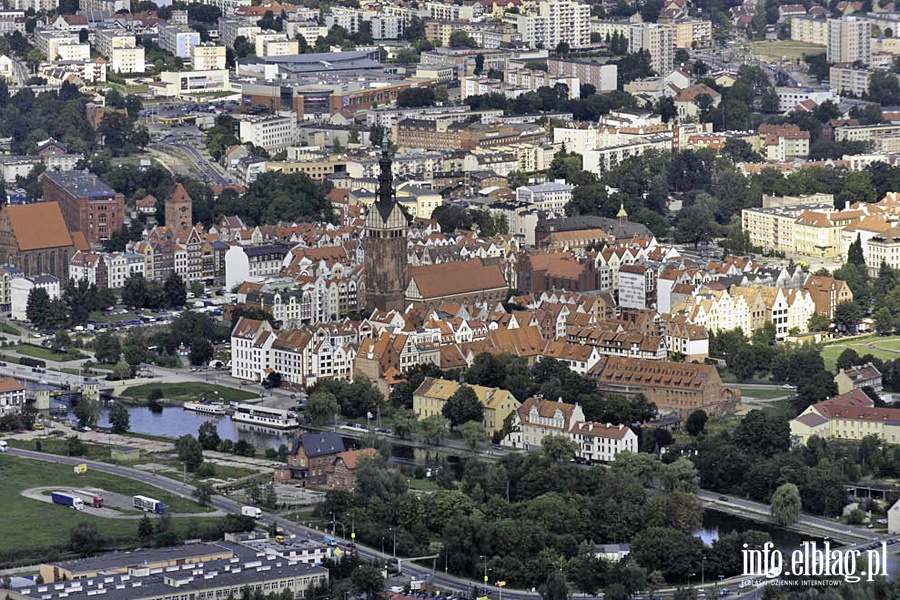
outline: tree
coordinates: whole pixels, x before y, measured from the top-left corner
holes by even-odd
[[[458,429],[463,439],[470,448],[474,455],[477,451],[479,446],[488,438],[484,427],[482,423],[478,421],[471,420],[461,424]]]
[[[109,411],[109,419],[112,431],[114,433],[120,434],[128,432],[130,428],[130,415],[126,406],[121,402],[115,402]]]
[[[199,426],[198,433],[198,440],[203,450],[216,450],[221,442],[221,438],[218,434],[215,423],[211,421],[206,421]]]
[[[74,414],[82,427],[95,427],[99,418],[100,410],[100,405],[99,401],[88,397],[82,396],[74,408]]]
[[[208,338],[201,336],[196,336],[191,341],[189,358],[191,365],[203,365],[210,361],[214,355],[214,347]]]
[[[438,445],[442,439],[446,437],[449,431],[449,420],[442,416],[438,415],[431,415],[420,421],[420,431],[427,444],[434,445]]]
[[[50,343],[50,348],[53,353],[65,353],[71,344],[71,339],[66,330],[61,329],[56,332]]]
[[[464,385],[459,387],[455,393],[446,401],[442,409],[442,414],[449,420],[452,427],[457,427],[462,424],[471,421],[482,422],[484,417],[484,407],[479,400],[473,388],[469,386]]]
[[[435,94],[432,88],[423,87],[419,88],[407,88],[398,93],[396,102],[398,107],[416,107],[433,106],[435,103]]]
[[[334,394],[324,391],[314,393],[309,396],[306,407],[306,412],[317,426],[321,426],[333,420],[335,416],[340,413],[340,407]]]
[[[810,332],[825,331],[829,329],[831,324],[829,318],[819,313],[814,313],[810,318],[808,324],[808,329]]]
[[[96,525],[92,523],[83,522],[76,525],[72,530],[70,536],[70,548],[78,554],[85,555],[93,554],[102,548],[104,541]]]
[[[152,537],[154,532],[154,528],[151,520],[148,515],[145,514],[140,520],[138,526],[138,535],[141,540],[145,542]]]
[[[836,361],[836,368],[841,369],[847,369],[862,364],[859,355],[855,349],[851,348],[846,348],[838,357]]]
[[[189,433],[177,439],[175,446],[179,458],[185,465],[187,470],[191,472],[195,471],[203,461],[203,449],[199,441]]]
[[[480,76],[484,70],[484,66],[485,58],[482,53],[478,53],[475,58],[475,65],[473,73],[477,76]]]
[[[121,346],[118,337],[108,331],[104,331],[97,334],[94,340],[94,349],[96,361],[106,364],[114,364],[119,361],[121,354]]]
[[[359,564],[353,571],[351,575],[351,582],[354,590],[358,593],[363,595],[367,598],[371,598],[376,597],[384,588],[384,578],[379,568],[371,564]]]
[[[120,381],[130,379],[134,373],[131,366],[127,361],[118,361],[110,373],[112,379]]]
[[[543,437],[541,444],[542,452],[549,460],[560,463],[566,462],[578,456],[579,448],[577,443],[565,436],[559,435],[548,435]]]
[[[208,506],[213,495],[214,495],[215,491],[212,485],[208,482],[204,481],[196,485],[193,494],[199,504],[203,506]]]
[[[704,431],[708,416],[704,410],[697,409],[690,414],[686,422],[685,427],[686,431],[692,436],[695,437]]]
[[[837,328],[842,331],[850,333],[856,333],[858,325],[863,316],[863,311],[857,303],[849,299],[838,304],[834,310],[834,321]]]
[[[567,600],[568,596],[568,588],[565,576],[560,570],[553,570],[548,574],[546,579],[539,589],[542,600]]]
[[[30,322],[40,326],[46,323],[47,317],[49,312],[50,300],[49,296],[45,288],[41,287],[34,287],[29,292],[26,307],[26,316]]]
[[[187,291],[186,286],[182,278],[173,270],[166,279],[163,284],[164,291],[169,306],[184,306],[187,299]]]
[[[451,34],[449,40],[449,47],[462,47],[475,48],[479,46],[472,37],[467,32],[460,30],[454,30]]]
[[[771,504],[771,515],[782,525],[791,525],[796,521],[801,512],[802,504],[800,493],[798,487],[792,483],[785,483],[778,487],[772,495]]]

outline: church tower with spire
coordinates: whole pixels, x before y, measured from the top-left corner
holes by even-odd
[[[392,161],[388,150],[389,142],[386,134],[382,142],[382,153],[379,163],[380,167],[378,192],[376,201],[367,211],[364,232],[365,287],[363,306],[368,310],[376,308],[380,310],[403,310],[405,292],[407,285],[407,235],[408,221],[396,200],[393,188]]]

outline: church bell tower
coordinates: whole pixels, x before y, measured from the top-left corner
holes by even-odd
[[[368,311],[376,308],[380,310],[404,310],[404,297],[407,284],[407,234],[408,222],[395,197],[393,187],[392,162],[389,152],[389,143],[386,134],[382,142],[382,153],[379,162],[380,167],[378,192],[376,202],[369,208],[366,216],[364,237],[365,279],[365,298],[363,305]]]

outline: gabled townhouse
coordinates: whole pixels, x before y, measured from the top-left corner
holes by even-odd
[[[271,350],[277,336],[273,327],[269,322],[241,317],[231,334],[232,363],[231,374],[233,378],[261,382],[266,376],[266,371],[270,368],[271,360]]]
[[[509,391],[498,388],[474,385],[469,385],[476,395],[484,410],[483,425],[488,434],[501,431],[508,418],[520,407],[520,403]],[[420,420],[436,415],[441,415],[445,404],[462,386],[456,381],[427,377],[415,391],[413,395],[413,411]]]

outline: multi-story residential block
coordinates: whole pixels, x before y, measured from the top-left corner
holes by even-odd
[[[61,61],[82,61],[90,58],[90,44],[79,42],[79,36],[77,32],[69,32],[50,29],[37,30],[34,36],[36,46],[50,62]]]
[[[548,72],[552,75],[571,77],[577,78],[583,84],[589,84],[595,87],[597,93],[611,92],[617,89],[617,66],[613,64],[598,64],[582,61],[568,60],[557,58],[551,58],[547,60]]]
[[[639,309],[651,308],[655,303],[656,272],[652,269],[641,265],[622,265],[619,270],[619,303],[622,308]]]
[[[262,29],[257,25],[255,20],[239,18],[232,18],[220,17],[218,21],[219,40],[229,48],[233,48],[235,40],[239,37],[243,37],[246,40],[251,43],[255,42],[255,37]]]
[[[553,49],[563,41],[573,48],[583,47],[590,44],[590,6],[573,2],[552,0],[554,1],[539,3],[537,16],[531,15],[518,15],[517,20],[517,27],[523,41],[534,47]]]
[[[226,68],[226,47],[208,42],[194,45],[191,50],[191,65],[193,70],[198,71],[221,70]]]
[[[560,180],[531,186],[523,186],[516,189],[516,200],[520,202],[524,202],[535,206],[540,209],[558,212],[564,209],[567,204],[571,201],[574,186],[567,184]]]
[[[109,15],[113,15],[122,10],[131,11],[131,0],[79,0],[79,9],[84,13],[105,13]]]
[[[18,31],[24,35],[26,33],[25,24],[25,10],[0,10],[0,35],[11,35],[14,31]]]
[[[82,232],[89,243],[98,244],[107,239],[124,224],[124,196],[105,185],[93,174],[80,171],[60,172],[46,171],[43,176],[43,197],[45,201],[57,202],[69,230]]]
[[[350,34],[354,34],[359,31],[360,25],[363,20],[363,11],[359,9],[343,7],[332,7],[329,12],[323,15],[325,25],[330,29],[336,25],[341,27],[346,30]]]
[[[693,49],[708,47],[712,41],[712,23],[708,20],[694,19],[678,20],[672,25],[675,29],[675,38],[674,43],[676,48]]]
[[[645,50],[649,52],[652,69],[660,74],[667,74],[672,72],[674,68],[675,30],[673,26],[651,23],[632,25],[629,30],[629,52],[637,52]]]
[[[869,87],[872,71],[868,69],[859,69],[848,67],[830,66],[830,84],[832,88],[843,94],[851,94],[862,97],[869,92]]]
[[[627,452],[636,453],[638,449],[638,437],[632,429],[622,424],[615,425],[581,421],[576,423],[569,433],[569,437],[579,446],[579,456],[583,459],[593,462],[612,462],[620,452]]]
[[[262,31],[256,35],[255,40],[256,55],[260,57],[283,56],[295,54],[299,54],[299,42],[296,40],[289,40],[283,32]]]
[[[403,32],[403,22],[401,16],[382,14],[377,14],[369,19],[373,40],[391,40],[399,38]]]
[[[441,2],[427,2],[424,9],[428,11],[430,18],[440,21],[480,21],[483,17],[483,6],[479,3],[474,3],[470,5],[463,5],[449,4]]]
[[[801,17],[793,17],[790,24],[791,38],[793,40],[824,46],[828,46],[829,26],[829,22],[825,19],[808,16]]]
[[[520,407],[519,403],[510,391],[494,388],[474,385],[470,385],[484,409],[483,425],[488,433],[498,432],[502,430],[507,417]],[[435,415],[442,415],[443,408],[446,403],[461,387],[459,382],[428,377],[423,382],[415,391],[413,395],[413,411],[420,420]]]
[[[872,25],[869,21],[852,16],[847,16],[837,19],[828,19],[828,26],[827,59],[829,63],[845,63],[850,64],[858,61],[867,67],[871,64],[872,56],[871,52],[872,44]]]
[[[796,252],[794,237],[794,225],[798,217],[806,211],[828,211],[833,209],[833,200],[829,194],[828,197],[818,198],[808,197],[799,199],[803,201],[797,204],[777,205],[767,207],[742,209],[742,230],[749,235],[751,244],[762,248],[771,249],[783,252]]]
[[[284,26],[285,32],[289,39],[296,39],[298,35],[303,37],[309,46],[315,45],[316,41],[319,37],[326,37],[328,33],[328,27],[321,25],[316,21],[285,21]]]
[[[758,129],[759,134],[752,146],[769,162],[782,162],[797,158],[807,158],[809,154],[810,136],[809,132],[801,129],[795,124],[776,125],[772,124],[761,124]]]
[[[11,302],[10,311],[11,318],[22,321],[28,321],[27,312],[28,299],[33,289],[38,288],[44,289],[51,300],[60,298],[60,279],[51,275],[38,275],[33,277],[17,277],[11,280],[10,285],[10,298]]]
[[[183,59],[191,59],[192,55],[191,51],[192,47],[198,45],[200,41],[199,33],[182,26],[160,23],[158,27],[159,33],[159,46],[163,49]]]
[[[239,125],[239,136],[242,143],[251,143],[266,150],[271,153],[276,153],[286,149],[290,146],[295,144],[298,138],[297,117],[295,113],[282,112],[276,115],[271,115],[251,117],[241,119]]]
[[[829,100],[837,105],[840,101],[840,96],[831,89],[817,89],[806,87],[793,87],[777,86],[776,91],[779,101],[779,112],[790,112],[805,101],[810,100],[820,105]]]
[[[108,68],[117,73],[141,73],[145,71],[145,51],[143,47],[137,45],[136,38],[132,33],[112,28],[97,28],[94,39],[97,50],[108,59]]]

